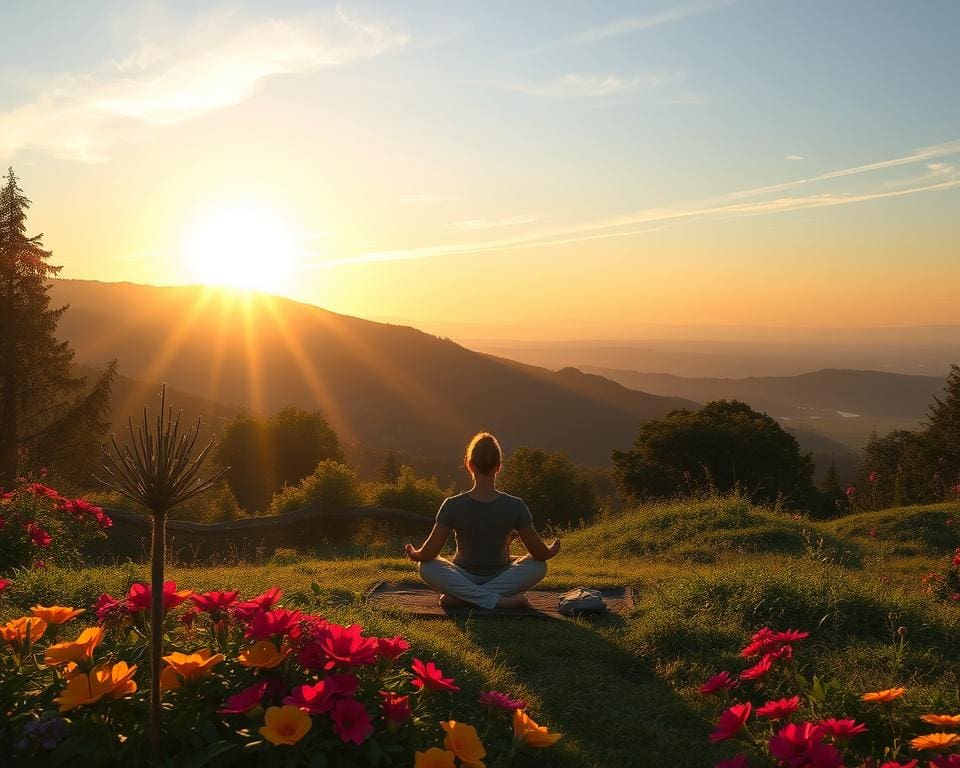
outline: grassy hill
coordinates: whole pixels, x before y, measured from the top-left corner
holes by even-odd
[[[629,445],[643,421],[660,417],[676,407],[693,405],[687,401],[633,391],[594,376],[573,382],[550,371],[518,367],[408,327],[371,322],[284,299],[254,295],[244,298],[233,293],[198,287],[162,288],[130,284],[56,280],[51,291],[53,301],[70,305],[61,322],[58,334],[72,343],[80,363],[99,366],[116,356],[123,374],[139,381],[162,381],[204,399],[239,404],[255,412],[272,412],[286,405],[324,409],[344,441],[427,456],[458,456],[468,435],[482,428],[501,433],[508,451],[523,444],[564,451],[577,462],[605,465],[612,447]]]
[[[381,578],[415,580],[412,564],[398,557],[336,553],[330,558],[280,556],[257,567],[174,568],[171,576],[192,589],[238,587],[247,595],[277,584],[290,593],[305,590],[312,579],[324,587],[316,609],[337,621],[356,621],[379,633],[408,635],[419,657],[436,658],[468,691],[490,686],[524,696],[535,714],[565,734],[557,747],[524,761],[523,766],[569,768],[664,766],[700,768],[731,754],[728,747],[706,742],[715,714],[695,687],[718,670],[744,668],[738,652],[747,637],[763,625],[802,628],[812,633],[797,656],[803,672],[842,683],[844,693],[831,693],[831,711],[861,718],[860,692],[906,685],[910,705],[945,712],[960,712],[960,611],[955,605],[935,603],[919,590],[919,576],[941,564],[944,554],[960,544],[960,532],[946,521],[960,516],[959,504],[864,513],[820,525],[732,498],[647,505],[566,535],[562,554],[551,563],[548,586],[631,584],[640,600],[633,614],[616,620],[546,622],[529,619],[416,620],[371,609],[361,595]],[[40,571],[19,576],[0,609],[4,616],[38,602],[87,606],[103,590],[122,592],[130,581],[146,577],[145,567],[121,566],[72,572]],[[899,626],[906,628],[906,643],[900,646]]]

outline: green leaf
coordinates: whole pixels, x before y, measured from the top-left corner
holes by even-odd
[[[216,758],[232,750],[236,749],[238,745],[224,740],[220,740],[209,744],[192,755],[188,764],[192,768],[200,768],[206,765]]]
[[[825,701],[827,694],[827,689],[819,678],[819,677],[815,675],[813,681],[810,693],[810,698],[817,703],[822,703]]]

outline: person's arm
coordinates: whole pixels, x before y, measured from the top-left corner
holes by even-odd
[[[422,562],[435,559],[441,552],[448,539],[452,529],[439,523],[437,523],[421,546],[416,549],[412,544],[407,543],[404,548],[407,555],[410,559],[416,562]]]
[[[542,561],[547,561],[559,553],[560,549],[560,540],[556,539],[549,545],[545,543],[536,530],[532,525],[517,531],[519,537],[529,553],[534,559]]]

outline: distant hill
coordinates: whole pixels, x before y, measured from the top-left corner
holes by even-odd
[[[270,413],[286,405],[323,409],[344,441],[421,456],[457,456],[471,433],[482,428],[500,433],[508,451],[523,444],[564,451],[577,462],[606,465],[612,448],[630,445],[643,421],[661,417],[677,407],[697,407],[681,398],[637,392],[597,376],[524,367],[465,349],[456,343],[407,327],[371,322],[284,299],[254,295],[245,300],[237,294],[200,287],[165,288],[124,283],[57,280],[50,291],[55,302],[70,304],[57,333],[72,343],[79,363],[97,366],[117,357],[121,374],[141,382],[164,382],[210,403],[235,403],[253,412]]]

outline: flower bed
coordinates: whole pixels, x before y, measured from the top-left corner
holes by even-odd
[[[275,588],[244,601],[235,590],[195,593],[164,583],[166,648],[160,686],[163,693],[164,758],[177,765],[338,766],[415,766],[419,768],[506,766],[523,750],[550,746],[561,737],[533,721],[524,702],[495,691],[482,691],[472,709],[476,725],[455,720],[450,711],[464,709],[463,692],[434,662],[406,658],[412,650],[404,637],[367,637],[359,625],[344,626],[281,604],[282,592]],[[89,611],[59,606],[35,606],[30,614],[0,626],[0,695],[7,718],[0,723],[0,752],[36,764],[130,765],[147,762],[149,586],[136,583],[122,599],[103,594]],[[96,617],[95,624],[79,627],[83,615]]]

